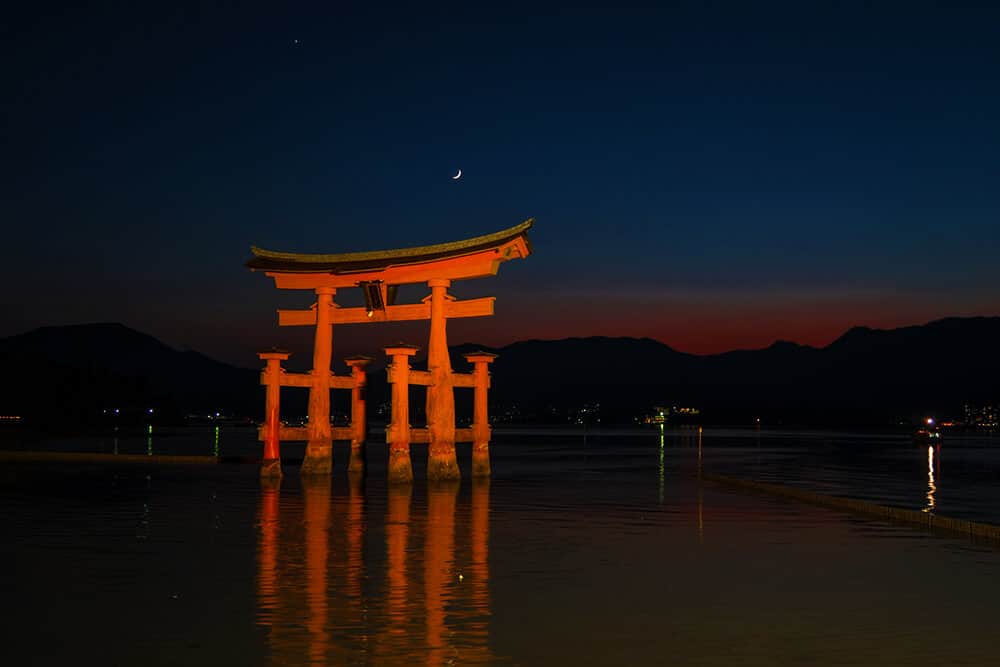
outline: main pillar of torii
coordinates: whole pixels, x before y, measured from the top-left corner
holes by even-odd
[[[454,378],[448,354],[446,323],[449,318],[493,315],[495,297],[457,300],[446,292],[454,281],[493,276],[504,261],[527,257],[532,250],[526,233],[533,223],[532,219],[496,233],[455,242],[406,249],[322,255],[278,252],[253,247],[247,266],[274,279],[277,289],[311,290],[318,297],[315,305],[307,310],[279,310],[279,326],[315,326],[315,343],[310,382],[308,441],[302,474],[328,474],[332,468],[332,438],[329,392],[336,381],[330,370],[333,325],[430,319],[427,377],[419,383],[427,386],[427,429],[425,442],[429,443],[428,478],[449,479],[460,477],[454,450],[455,437]],[[395,304],[396,287],[406,284],[427,284],[431,294],[417,304]],[[340,307],[334,300],[338,290],[360,287],[365,297],[366,307]]]

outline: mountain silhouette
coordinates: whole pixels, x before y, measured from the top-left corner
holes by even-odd
[[[450,349],[455,371],[469,370],[462,353],[480,349],[500,355],[491,367],[493,412],[528,421],[567,421],[582,405],[596,406],[603,423],[630,422],[656,404],[699,407],[707,423],[747,423],[756,417],[773,424],[886,424],[927,412],[958,412],[963,402],[996,402],[1000,395],[1000,317],[945,318],[923,325],[884,330],[856,326],[826,347],[816,348],[779,340],[767,348],[708,355],[685,354],[653,339],[596,337],[521,341],[497,349],[464,343]],[[162,418],[177,418],[193,412],[215,412],[257,418],[263,413],[263,392],[259,384],[259,369],[237,368],[192,351],[179,351],[146,334],[112,323],[42,328],[0,340],[0,361],[16,381],[5,382],[0,393],[0,412],[20,414],[31,422],[91,422],[110,407],[134,414],[155,406]],[[376,360],[370,369],[368,401],[377,404],[388,400],[383,361]],[[293,415],[304,414],[307,391],[290,389],[282,392],[283,413]],[[471,391],[456,391],[459,417],[468,416]],[[420,419],[423,391],[415,387],[412,399],[416,424]],[[334,410],[347,408],[343,398],[334,392]]]
[[[947,318],[922,325],[886,330],[856,327],[822,349],[779,340],[765,349],[733,351],[709,356],[682,353],[654,340],[600,337],[520,342],[493,351],[499,355],[492,368],[491,401],[500,407],[518,405],[518,411],[542,420],[547,414],[557,419],[585,404],[601,404],[601,417],[610,422],[627,422],[653,405],[681,405],[701,408],[705,421],[717,423],[749,423],[757,417],[770,423],[833,425],[838,424],[885,424],[929,414],[959,414],[963,403],[996,402],[1000,396],[1000,317]],[[458,358],[452,361],[457,370],[464,365]]]
[[[153,410],[157,420],[177,421],[190,411],[250,414],[261,395],[258,370],[237,368],[192,351],[177,351],[151,336],[116,323],[91,324],[41,328],[0,340],[0,360],[18,381],[4,383],[0,393],[0,409],[9,414],[21,414],[26,421],[37,423],[99,423],[106,410],[119,410],[123,419]]]

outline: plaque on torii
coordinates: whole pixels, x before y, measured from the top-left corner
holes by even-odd
[[[331,374],[332,325],[399,321],[430,320],[427,372],[409,369],[409,357],[416,353],[416,346],[399,345],[385,349],[392,363],[386,368],[392,391],[392,421],[387,429],[390,482],[412,481],[409,448],[410,442],[428,442],[428,479],[457,479],[459,475],[454,442],[473,442],[473,476],[487,476],[490,472],[488,443],[491,434],[485,408],[489,377],[487,367],[495,356],[482,352],[466,356],[474,366],[472,374],[453,373],[448,353],[446,322],[452,318],[492,316],[496,297],[457,300],[446,292],[452,281],[494,276],[503,262],[528,256],[532,250],[526,234],[534,221],[530,219],[509,229],[462,241],[404,249],[324,255],[276,252],[254,247],[247,267],[273,278],[278,289],[312,290],[317,296],[316,304],[308,310],[278,310],[280,326],[314,326],[315,333],[312,370],[307,373],[288,373],[279,366],[288,353],[271,351],[259,354],[268,363],[260,381],[268,387],[265,423],[260,432],[265,443],[262,476],[280,475],[280,440],[307,440],[301,474],[328,474],[332,469],[332,440],[351,440],[350,473],[364,471],[365,410],[363,394],[367,358],[347,359],[353,371],[349,377]],[[280,425],[279,386],[309,387],[309,425],[301,429]],[[408,421],[407,387],[411,384],[427,385],[427,428],[412,428]],[[330,389],[352,389],[351,426],[334,429],[330,423]],[[473,387],[475,411],[471,429],[457,429],[455,424],[454,387]],[[431,292],[418,303],[397,304],[395,298],[398,285],[426,284]],[[337,290],[360,288],[365,296],[365,307],[340,307],[334,300]]]

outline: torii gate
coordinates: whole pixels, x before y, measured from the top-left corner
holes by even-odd
[[[528,256],[532,250],[527,235],[534,219],[495,233],[461,241],[405,249],[324,255],[275,252],[254,247],[247,267],[273,278],[278,289],[314,290],[318,301],[310,310],[279,310],[279,326],[316,326],[312,369],[309,373],[289,373],[280,368],[289,353],[275,350],[258,355],[267,363],[261,382],[267,386],[266,420],[260,436],[265,440],[263,476],[280,475],[279,440],[308,440],[301,474],[329,474],[332,469],[332,440],[351,439],[350,472],[364,471],[365,414],[363,393],[367,357],[345,359],[352,369],[351,377],[331,374],[332,325],[430,319],[427,371],[412,371],[407,360],[418,348],[403,344],[385,349],[393,362],[387,369],[392,391],[392,421],[387,430],[390,481],[412,481],[409,447],[410,442],[429,442],[428,479],[457,479],[460,475],[455,454],[455,441],[473,441],[473,476],[490,475],[488,447],[490,432],[486,410],[489,379],[487,367],[495,355],[480,353],[465,355],[475,366],[472,374],[456,374],[451,369],[446,333],[447,318],[493,316],[495,297],[458,300],[446,292],[452,281],[494,276],[503,262]],[[279,390],[281,386],[309,387],[309,425],[303,429],[280,426]],[[351,426],[344,428],[330,427],[330,388],[352,388]],[[427,429],[410,428],[408,421],[408,384],[427,385]],[[455,429],[454,387],[474,387],[474,421],[471,429]],[[426,283],[431,293],[417,304],[395,304],[396,289],[398,285]],[[362,288],[367,306],[347,309],[333,302],[338,289]]]

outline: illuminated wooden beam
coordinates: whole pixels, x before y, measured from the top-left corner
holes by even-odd
[[[330,380],[330,387],[336,389],[353,389],[354,385],[354,379],[350,376],[343,376],[331,375]]]
[[[482,297],[484,298],[461,300],[445,301],[445,315],[447,319],[472,317],[493,316],[496,297]]]
[[[332,324],[345,324],[392,321],[413,321],[430,319],[430,302],[424,303],[387,306],[384,311],[380,310],[372,311],[370,317],[366,308],[360,307],[346,308],[334,307],[329,310]],[[446,319],[493,316],[496,297],[484,297],[474,299],[447,301],[445,305]],[[306,310],[278,310],[279,326],[306,326],[315,325],[317,321],[317,312],[314,308]]]
[[[425,304],[409,304],[388,306],[383,310],[372,310],[370,316],[368,310],[362,307],[358,308],[338,308],[332,314],[332,318],[335,324],[350,324],[371,322],[404,321],[424,320],[429,319],[430,313],[429,306]]]
[[[432,382],[432,377],[430,371],[419,371],[410,369],[408,384],[412,385],[429,386]],[[475,380],[473,374],[461,373],[452,373],[453,387],[473,388]]]
[[[431,375],[429,371],[420,371],[410,369],[408,384],[412,385],[429,386],[432,381]],[[453,387],[472,388],[475,386],[475,379],[473,375],[468,373],[452,373]],[[352,388],[351,378],[344,376],[331,376],[331,385],[335,388]],[[285,385],[288,386],[310,386],[307,384],[303,385]]]
[[[430,431],[426,428],[410,428],[410,439],[411,443],[427,444],[430,440]],[[473,428],[457,428],[455,431],[455,442],[473,442]]]
[[[280,377],[279,386],[292,387],[311,387],[313,384],[313,377],[312,373],[295,373],[283,372]],[[349,376],[338,376],[331,373],[329,377],[329,387],[339,389],[352,389],[354,385],[353,377]],[[261,380],[261,384],[266,384],[265,376],[262,372]]]
[[[313,382],[311,374],[307,373],[290,373],[286,372],[280,377],[280,386],[297,387],[311,387]]]
[[[317,317],[315,309],[305,311],[293,310],[278,310],[279,320],[279,326],[293,326],[316,325]]]
[[[433,382],[430,371],[418,371],[410,369],[408,384],[413,385],[428,386]]]
[[[350,441],[352,438],[352,430],[350,426],[343,426],[341,427],[332,427],[331,431],[333,440],[342,441]]]
[[[279,438],[282,442],[293,441],[303,441],[308,440],[308,427],[293,427],[281,425],[279,429]],[[258,429],[258,440],[264,440],[266,435],[264,425]]]
[[[279,437],[282,442],[297,441],[307,441],[309,438],[309,431],[308,426],[295,427],[282,425],[279,431]],[[331,427],[332,440],[351,440],[351,427]],[[258,428],[258,440],[264,440],[266,435],[264,425]]]

